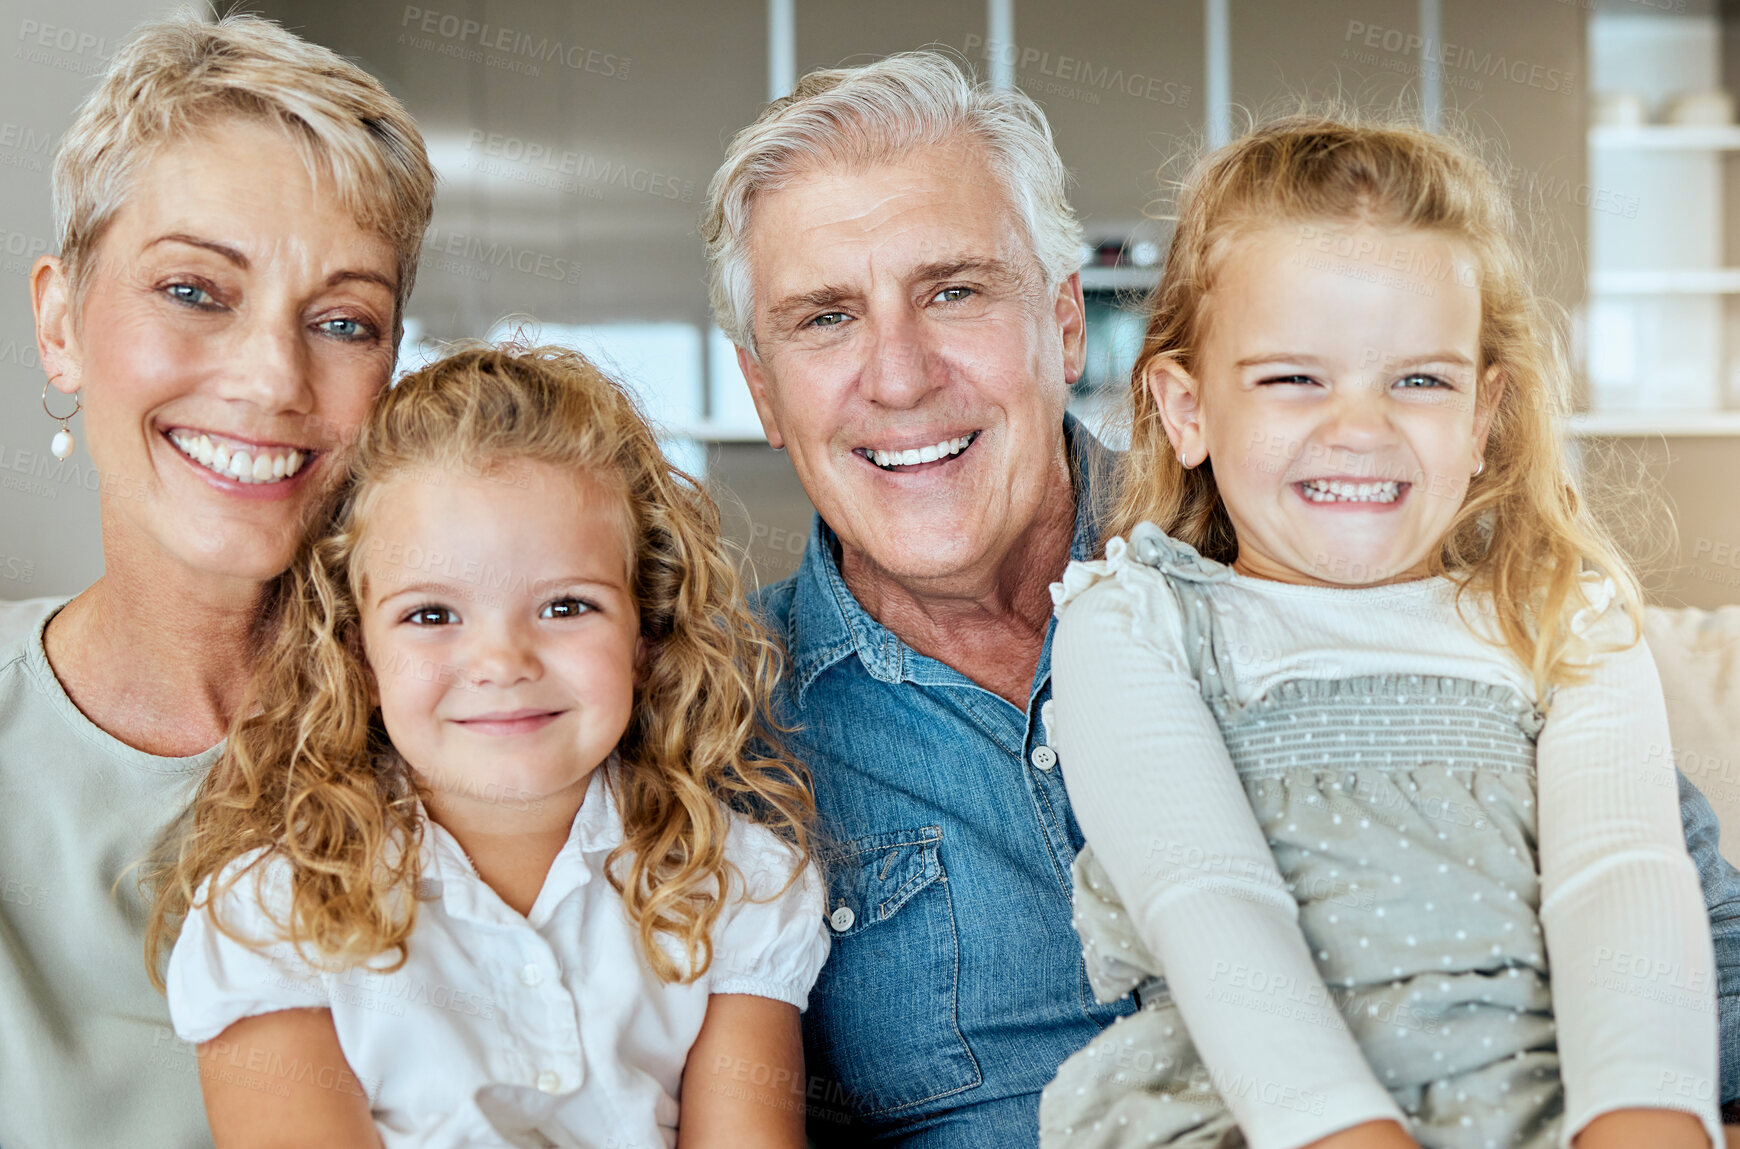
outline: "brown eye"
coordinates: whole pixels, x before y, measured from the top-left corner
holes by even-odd
[[[549,619],[578,617],[595,609],[591,604],[579,599],[568,598],[557,600],[546,605],[542,610],[539,617]]]
[[[450,624],[457,621],[457,615],[448,608],[437,606],[421,606],[411,611],[405,616],[404,621],[419,626],[437,626]]]

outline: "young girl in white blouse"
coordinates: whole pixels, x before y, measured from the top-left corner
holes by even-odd
[[[1555,419],[1567,409],[1569,377],[1555,331],[1530,287],[1504,195],[1475,157],[1438,135],[1297,116],[1257,130],[1205,159],[1188,182],[1133,383],[1132,449],[1124,456],[1106,560],[1072,564],[1059,585],[1051,732],[1089,848],[1075,863],[1077,921],[1095,990],[1106,999],[1135,990],[1143,1005],[1066,1063],[1042,1100],[1043,1145],[1556,1147],[1719,1145],[1713,952],[1697,875],[1684,846],[1662,689],[1638,630],[1640,592],[1566,475]]]
[[[281,587],[250,709],[195,803],[179,859],[163,879],[151,937],[151,968],[179,924],[166,977],[175,1032],[194,1043],[217,1145],[642,1147],[803,1144],[804,1096],[799,1016],[828,949],[820,884],[808,859],[809,788],[800,767],[750,750],[779,744],[761,717],[778,656],[745,607],[711,500],[665,459],[625,391],[572,352],[471,347],[407,377],[383,397],[357,442],[346,479]]]

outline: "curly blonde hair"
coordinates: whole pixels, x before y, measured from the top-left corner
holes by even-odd
[[[1176,227],[1159,286],[1150,300],[1145,340],[1131,376],[1131,446],[1118,465],[1116,501],[1105,530],[1108,539],[1147,519],[1210,558],[1230,564],[1237,555],[1237,539],[1214,478],[1212,460],[1187,470],[1173,452],[1145,374],[1151,361],[1166,356],[1195,371],[1217,273],[1236,240],[1277,225],[1346,221],[1437,233],[1468,246],[1477,260],[1481,308],[1478,374],[1483,389],[1489,367],[1498,369],[1493,385],[1502,387],[1490,425],[1483,471],[1475,477],[1432,562],[1432,572],[1455,580],[1459,598],[1471,588],[1489,594],[1503,642],[1532,673],[1539,688],[1578,680],[1583,668],[1569,620],[1587,602],[1581,576],[1590,567],[1615,580],[1624,609],[1640,635],[1642,595],[1634,574],[1594,517],[1565,469],[1559,419],[1569,411],[1573,385],[1560,324],[1531,285],[1530,268],[1506,194],[1473,149],[1415,127],[1393,124],[1366,125],[1321,115],[1296,114],[1265,124],[1200,160],[1179,195]]]
[[[392,746],[374,703],[358,608],[361,559],[375,496],[390,480],[408,473],[485,473],[502,464],[530,461],[564,468],[621,496],[632,539],[630,579],[647,653],[612,777],[625,835],[605,864],[610,881],[623,898],[650,966],[664,982],[694,980],[712,964],[711,931],[736,874],[724,853],[732,812],[771,829],[792,848],[794,881],[809,857],[814,804],[806,772],[785,754],[767,702],[782,665],[778,647],[748,609],[735,568],[722,544],[717,506],[692,478],[669,464],[629,394],[582,356],[559,348],[517,349],[476,344],[406,377],[381,398],[358,438],[346,474],[272,597],[267,648],[223,753],[193,800],[177,851],[146,878],[157,892],[147,935],[147,966],[161,988],[161,959],[188,912],[216,906],[240,877],[272,856],[290,863],[292,896],[282,936],[340,967],[397,949],[400,964],[415,920],[421,834],[418,782]],[[655,943],[658,933],[678,940],[687,956],[682,969]]]

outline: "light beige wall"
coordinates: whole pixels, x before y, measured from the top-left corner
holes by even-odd
[[[37,255],[55,250],[49,175],[53,147],[117,41],[141,21],[175,6],[154,0],[82,0],[77,5],[40,0],[0,0],[0,600],[72,593],[96,579],[102,568],[97,507],[99,479],[81,448],[64,465],[47,452],[57,426],[44,413],[39,396],[45,380],[36,353],[26,270]],[[60,396],[55,411],[71,410],[71,402]]]

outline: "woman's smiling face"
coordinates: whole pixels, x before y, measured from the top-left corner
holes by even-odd
[[[390,242],[356,224],[329,181],[315,176],[284,131],[262,123],[231,120],[171,146],[146,163],[93,253],[83,298],[76,301],[59,261],[45,260],[34,278],[44,365],[61,390],[79,389],[84,408],[81,438],[100,475],[107,562],[152,566],[167,560],[203,574],[258,582],[284,570],[301,535],[307,508],[338,472],[334,454],[358,429],[372,400],[391,379],[398,263]]]
[[[1208,460],[1238,540],[1237,571],[1278,581],[1332,585],[1368,585],[1424,578],[1480,463],[1499,385],[1496,370],[1478,380],[1481,307],[1476,266],[1467,247],[1436,233],[1320,224],[1275,226],[1245,237],[1226,253],[1207,302],[1207,330],[1192,373],[1167,358],[1150,363],[1146,379],[1161,405],[1173,444],[1193,466]]]

